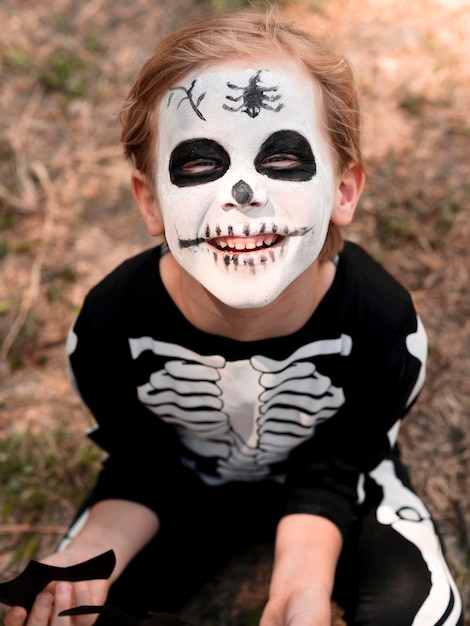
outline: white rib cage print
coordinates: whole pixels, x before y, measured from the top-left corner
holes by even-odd
[[[258,354],[247,360],[229,362],[219,355],[203,356],[176,344],[156,341],[150,337],[130,338],[129,343],[133,359],[138,359],[143,352],[148,350],[167,359],[163,369],[150,373],[148,382],[138,387],[138,399],[151,411],[167,422],[175,426],[184,446],[198,456],[216,458],[219,481],[259,479],[269,475],[269,465],[286,459],[290,451],[311,436],[318,424],[335,414],[345,401],[343,390],[334,386],[330,378],[317,370],[312,358],[321,355],[349,355],[352,347],[351,337],[342,334],[338,339],[317,341],[304,346],[282,361],[277,361]]]

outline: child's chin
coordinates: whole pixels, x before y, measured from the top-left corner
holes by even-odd
[[[218,300],[227,306],[236,309],[258,309],[269,305],[279,296],[282,291],[280,287],[269,289],[266,288],[265,281],[260,281],[255,284],[252,289],[247,289],[246,286],[240,287],[238,280],[232,281],[227,277],[224,286],[220,288],[214,287],[214,284],[206,285],[206,289]]]

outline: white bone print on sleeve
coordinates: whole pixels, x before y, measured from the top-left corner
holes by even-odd
[[[138,398],[148,409],[165,421],[174,425],[184,446],[197,456],[217,459],[217,469],[220,481],[262,478],[270,474],[269,465],[286,459],[290,451],[312,435],[317,424],[332,416],[344,403],[343,390],[334,386],[329,378],[319,373],[311,358],[321,355],[349,355],[352,345],[350,337],[343,334],[339,339],[313,342],[296,351],[286,359],[279,361],[258,355],[250,359],[230,362],[217,355],[203,356],[178,345],[153,340],[150,336],[129,340],[132,357],[136,359],[147,350],[166,359],[163,368],[149,374],[148,382],[137,387]]]

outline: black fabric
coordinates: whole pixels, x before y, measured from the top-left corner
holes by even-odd
[[[173,396],[161,410],[161,418],[139,399],[137,388],[148,385],[154,373],[162,373],[161,379],[169,380],[168,394],[173,393],[168,368],[176,358],[158,354],[158,348],[143,350],[136,359],[131,355],[130,340],[163,343],[184,349],[186,365],[198,367],[198,360],[220,358],[222,368],[204,366],[216,376],[234,362],[253,369],[253,355],[280,363],[310,345],[324,341],[336,342],[340,347],[299,358],[284,368],[311,367],[314,376],[328,383],[320,399],[315,388],[301,392],[305,407],[296,408],[295,372],[291,376],[291,389],[279,394],[268,408],[274,416],[265,428],[270,444],[284,448],[277,461],[267,464],[263,479],[275,476],[287,481],[291,495],[285,512],[310,512],[327,516],[345,533],[353,519],[358,475],[375,467],[390,449],[387,432],[407,412],[405,407],[422,365],[406,348],[406,337],[417,330],[417,318],[409,293],[357,246],[349,243],[341,254],[335,282],[307,324],[291,336],[255,342],[238,342],[196,330],[180,313],[164,289],[158,274],[159,248],[149,250],[125,262],[91,291],[75,324],[77,344],[69,359],[80,393],[100,425],[91,437],[110,454],[100,478],[99,498],[120,497],[141,502],[158,512],[160,500],[172,496],[172,483],[163,477],[178,475],[182,459],[211,482],[220,478],[221,457],[234,458],[239,450],[233,450],[239,436],[231,423],[220,437],[220,446],[214,443],[218,436],[208,432],[207,441],[215,450],[202,455],[188,448],[181,436],[185,426],[180,422],[193,420],[191,410],[184,415]],[[253,416],[253,429],[260,429],[259,397],[243,399]],[[311,418],[313,426],[296,425],[317,401],[322,404],[320,414]],[[221,410],[203,407],[207,423],[219,414],[230,423],[231,418],[223,405]],[[255,451],[257,468],[262,464],[264,440],[260,437]],[[260,479],[249,465],[241,480]],[[338,407],[338,396],[328,407],[330,391],[345,397]],[[337,352],[349,341],[350,354],[343,356]],[[312,385],[313,377],[305,377],[301,385]],[[286,421],[284,415],[295,410],[298,414]],[[186,401],[189,385],[180,396]],[[174,409],[176,416],[164,421]],[[219,392],[220,382],[212,383]]]
[[[345,537],[345,548],[338,568],[337,593],[347,610],[348,625],[406,626],[421,606],[429,607],[437,623],[455,626],[459,598],[444,561],[432,521],[423,504],[411,490],[403,467],[397,460],[394,442],[400,423],[419,394],[424,378],[427,339],[408,292],[360,247],[348,241],[339,257],[334,283],[305,326],[289,336],[251,342],[240,342],[198,330],[185,319],[165,290],[158,269],[163,247],[156,247],[126,261],[90,291],[69,336],[70,377],[98,423],[90,437],[108,454],[88,504],[108,498],[120,498],[143,503],[158,514],[162,527],[153,541],[137,556],[111,590],[109,601],[136,615],[145,610],[174,611],[234,553],[256,541],[273,541],[276,525],[283,515],[297,513],[319,514],[335,523]],[[436,595],[433,580],[440,586]]]
[[[246,484],[234,483],[213,488],[190,480],[181,485],[181,497],[164,513],[161,531],[134,560],[111,589],[107,602],[137,616],[143,616],[149,610],[177,613],[183,609],[188,600],[236,554],[259,544],[274,544],[275,530],[286,495],[285,486],[270,482]],[[405,626],[413,623],[413,618],[432,588],[432,578],[420,550],[390,526],[378,523],[376,513],[383,497],[380,487],[371,487],[347,535],[338,567],[333,597],[344,608],[344,618],[349,626]],[[387,457],[405,487],[411,489],[408,476],[396,448]],[[444,616],[431,623],[464,625],[462,615],[447,623]],[[449,606],[459,600],[452,590],[449,595]],[[190,616],[192,623],[199,623],[201,615]],[[105,617],[99,619],[98,626],[107,624]]]

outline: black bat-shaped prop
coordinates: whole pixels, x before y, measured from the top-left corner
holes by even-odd
[[[67,616],[91,614],[100,614],[109,617],[109,624],[116,626],[120,625],[125,626],[193,626],[171,613],[159,612],[149,613],[147,617],[141,618],[129,615],[117,607],[112,605],[83,605],[59,612],[59,616]]]
[[[116,558],[112,549],[84,562],[68,567],[60,567],[43,564],[32,560],[20,575],[9,581],[0,584],[0,602],[12,606],[22,606],[29,612],[37,595],[52,581],[66,581],[73,582],[85,580],[108,579],[115,566]]]

